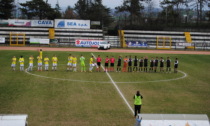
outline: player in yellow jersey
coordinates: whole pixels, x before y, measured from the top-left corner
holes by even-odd
[[[76,69],[77,65],[77,58],[74,56],[73,55],[72,62],[73,72],[76,72],[77,68]]]
[[[94,58],[95,57],[91,56],[89,64],[89,72],[92,72],[94,64]]]
[[[11,66],[13,71],[15,71],[16,67],[16,62],[17,60],[15,56],[13,56],[12,61],[12,62]]]
[[[67,71],[70,70],[72,70],[72,58],[73,58],[71,54],[69,54],[68,59],[67,67]]]
[[[19,60],[20,66],[20,71],[24,71],[24,60],[23,56],[20,56]]]
[[[42,58],[43,52],[41,48],[39,51],[39,55],[42,60]]]
[[[44,61],[45,67],[45,71],[48,71],[49,69],[49,58],[46,56],[45,55]]]
[[[32,71],[33,69],[33,63],[34,57],[31,55],[29,58],[29,66],[28,71]]]
[[[42,58],[39,56],[37,56],[38,64],[38,71],[42,71]]]
[[[56,70],[55,71],[57,70],[57,65],[58,59],[56,55],[55,54],[52,58],[52,70]]]

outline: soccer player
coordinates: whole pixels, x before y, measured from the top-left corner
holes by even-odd
[[[56,55],[55,54],[52,58],[52,70],[56,71],[57,69],[57,65],[58,59]]]
[[[85,61],[85,57],[82,55],[81,54],[80,60],[81,68],[81,72],[86,72]]]
[[[49,69],[49,58],[46,56],[45,55],[44,61],[45,67],[45,71],[48,71]]]
[[[29,58],[29,66],[28,71],[32,71],[33,69],[33,63],[34,57],[31,55]]]
[[[178,63],[179,65],[178,58],[176,58],[174,62],[174,73],[177,73],[178,72],[177,68],[178,70]]]
[[[121,70],[121,65],[122,57],[120,56],[118,57],[117,68],[117,72],[120,72]]]
[[[101,68],[101,60],[102,60],[99,54],[97,58],[97,60],[96,58],[98,68],[97,69],[98,72],[100,72]]]
[[[150,67],[149,71],[152,72],[153,72],[154,68],[154,62],[155,62],[153,58],[153,56],[150,61]]]
[[[76,72],[77,70],[77,57],[75,56],[73,56],[72,61],[73,72]]]
[[[132,60],[131,56],[129,56],[128,61],[128,72],[132,72]]]
[[[13,71],[15,71],[16,67],[16,62],[17,60],[15,56],[13,56],[12,61],[12,62],[11,66]]]
[[[105,61],[105,71],[103,72],[108,72],[109,68],[108,69],[110,58],[109,60],[108,56],[106,56]]]
[[[164,60],[162,56],[160,59],[160,72],[164,72]]]
[[[42,58],[43,52],[41,48],[39,51],[39,55],[42,60]]]
[[[42,58],[39,56],[37,56],[38,64],[38,71],[42,71]]]
[[[166,63],[166,72],[171,72],[171,60],[168,56],[167,58]]]
[[[142,56],[141,59],[139,61],[139,72],[142,72],[143,70],[143,68],[144,60]]]
[[[70,70],[72,70],[72,58],[73,58],[71,54],[69,54],[68,59],[67,67],[67,71]]]
[[[123,70],[121,71],[126,72],[127,72],[128,60],[127,56],[125,56],[125,58],[123,60],[124,64],[123,62]]]
[[[157,72],[158,62],[159,62],[158,57],[156,57],[154,65],[154,72]]]
[[[110,72],[114,72],[114,65],[115,59],[113,55],[110,59]]]
[[[144,72],[147,72],[148,63],[148,59],[146,55],[144,59]]]
[[[133,71],[136,71],[137,73],[138,69],[137,71],[138,67],[137,69],[138,65],[138,59],[136,55],[134,58],[134,64]]]
[[[20,71],[24,71],[24,60],[23,56],[20,56],[19,60],[20,66]]]
[[[91,56],[89,64],[89,72],[92,72],[94,65],[94,58],[95,57]]]

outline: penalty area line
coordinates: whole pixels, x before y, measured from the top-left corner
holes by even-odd
[[[107,72],[106,73],[106,74],[109,78],[114,86],[121,97],[125,103],[132,113],[133,115],[134,113],[134,111],[128,102],[119,88],[116,83],[112,78],[110,74]],[[94,55],[95,60],[96,59],[95,55],[92,53],[91,53],[93,57]],[[104,71],[105,69],[103,66],[103,65],[100,66],[103,68]]]

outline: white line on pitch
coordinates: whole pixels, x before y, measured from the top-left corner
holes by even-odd
[[[107,75],[116,89],[124,101],[125,103],[131,111],[134,115],[134,111],[128,102],[119,88],[112,78],[108,72],[106,72]],[[96,59],[95,55],[92,53],[91,53],[94,57]],[[101,65],[104,70],[105,70],[103,66],[104,65]]]
[[[64,80],[68,81],[81,82],[92,82],[97,83],[100,81],[93,81],[79,80],[67,79],[63,78],[59,78],[44,76],[36,74],[35,74],[28,72],[28,68],[26,68],[25,71],[27,74],[39,77],[50,79],[61,80],[62,80],[66,81]],[[102,83],[111,83],[109,82],[99,82]],[[35,66],[34,65],[34,67],[35,67]]]
[[[164,82],[176,80],[182,79],[187,77],[188,75],[184,72],[180,70],[177,70],[184,75],[184,76],[177,78],[164,80],[158,80],[150,81],[146,81],[132,82],[115,82],[118,83],[142,83],[155,82]]]

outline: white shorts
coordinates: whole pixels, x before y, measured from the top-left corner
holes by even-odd
[[[72,63],[67,63],[67,66],[72,66]]]
[[[45,67],[49,67],[49,64],[45,64]]]
[[[21,67],[25,66],[23,65],[25,64],[20,64]]]
[[[56,67],[57,65],[57,63],[53,63],[53,67]]]
[[[29,67],[33,67],[33,63],[29,63]]]
[[[16,64],[11,64],[11,67],[16,67]]]
[[[73,64],[73,67],[76,67],[77,65],[78,64]]]
[[[42,63],[38,63],[38,66],[42,66]]]

